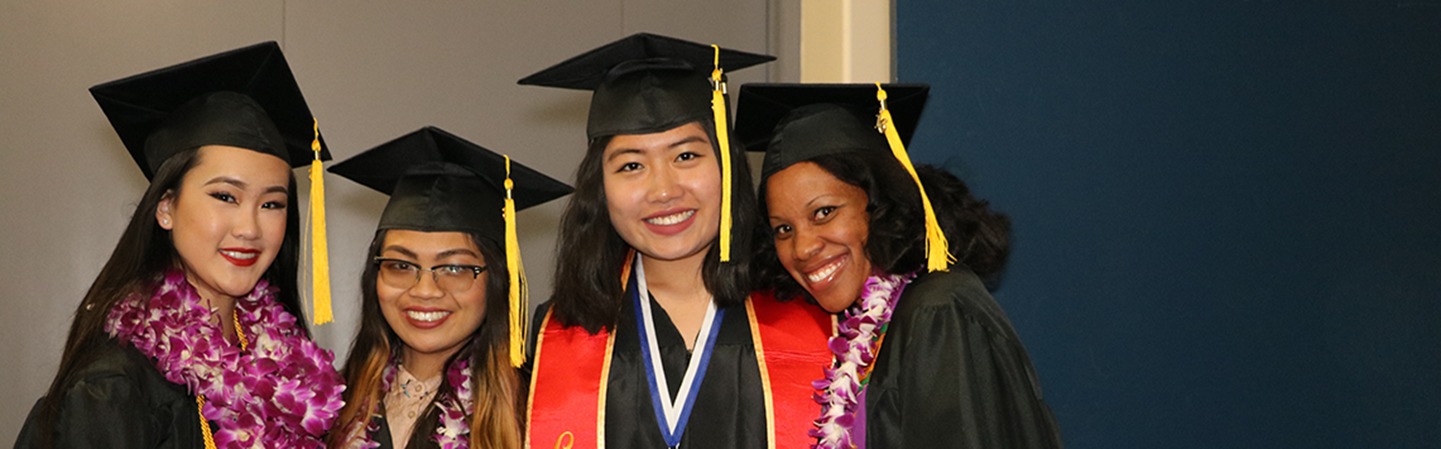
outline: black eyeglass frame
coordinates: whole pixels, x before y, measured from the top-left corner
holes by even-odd
[[[460,264],[445,264],[437,265],[427,268],[409,260],[383,257],[374,257],[372,261],[377,267],[378,275],[383,275],[384,269],[382,265],[387,262],[392,262],[404,264],[414,267],[414,276],[410,285],[403,288],[412,288],[420,283],[421,272],[429,272],[437,287],[441,285],[437,272],[446,269],[458,269],[469,270],[472,275],[471,281],[465,288],[456,290],[450,289],[445,289],[452,293],[458,293],[466,291],[473,287],[475,279],[482,273],[488,270],[488,266],[483,266]],[[389,284],[393,287],[402,288],[393,284]]]

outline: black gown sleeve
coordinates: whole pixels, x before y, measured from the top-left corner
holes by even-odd
[[[66,391],[57,422],[61,430],[56,436],[56,447],[75,448],[153,448],[158,446],[158,421],[151,411],[144,408],[145,400],[138,385],[131,379],[116,375],[81,380]]]
[[[1005,315],[973,273],[960,272],[928,274],[909,285],[893,317],[870,388],[867,414],[868,448],[923,447],[974,448],[1061,448],[1058,428],[1048,407],[1043,400],[1039,384],[1026,352]]]
[[[103,349],[104,353],[88,366],[78,371],[73,380],[63,391],[53,433],[54,448],[130,448],[143,449],[195,447],[200,438],[198,410],[193,398],[185,393],[183,387],[170,383],[140,354],[132,350],[115,347]],[[17,448],[41,447],[36,411],[32,411],[16,443]]]

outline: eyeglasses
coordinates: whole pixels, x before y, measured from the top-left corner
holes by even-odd
[[[379,279],[389,287],[401,289],[410,289],[419,283],[422,272],[430,272],[433,280],[439,289],[452,293],[460,293],[470,289],[474,285],[476,278],[488,268],[483,266],[451,264],[434,266],[430,268],[422,268],[417,264],[404,260],[378,257],[373,260],[379,267]]]

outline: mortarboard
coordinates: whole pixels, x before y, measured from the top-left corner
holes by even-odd
[[[496,243],[503,243],[504,224],[501,212],[508,193],[504,185],[507,177],[514,181],[514,190],[509,193],[520,210],[547,202],[570,193],[570,186],[516,162],[511,162],[510,173],[506,171],[506,157],[441,129],[428,126],[377,146],[332,166],[329,171],[392,197],[380,218],[378,229],[405,229],[426,232],[472,232],[494,239]]]
[[[401,229],[428,232],[468,232],[478,234],[504,247],[510,273],[511,355],[513,363],[519,366],[524,357],[526,297],[514,217],[517,211],[547,202],[570,193],[570,186],[460,137],[435,127],[425,127],[373,148],[332,166],[331,172],[388,195],[390,199],[380,217],[378,229]]]
[[[664,131],[680,125],[709,117],[712,113],[710,76],[718,63],[721,69],[734,71],[774,60],[772,56],[730,50],[654,34],[638,33],[579,55],[519,80],[519,84],[594,91],[588,116],[587,137],[591,139],[619,134],[644,134]]]
[[[321,161],[330,159],[329,152],[279,45],[272,41],[232,50],[94,86],[89,90],[147,179],[151,179],[163,162],[180,151],[205,145],[224,145],[248,149],[279,157],[294,167],[310,164],[310,218],[311,222],[313,322],[318,325],[330,322],[333,318],[330,301],[328,260]]]
[[[589,140],[620,134],[646,134],[666,131],[684,124],[711,118],[714,122],[723,181],[720,230],[720,261],[725,262],[730,259],[732,181],[724,70],[738,70],[774,60],[773,56],[743,52],[647,33],[638,33],[589,51],[519,80],[519,84],[586,90],[593,90],[587,122],[587,136]]]
[[[927,265],[930,271],[945,270],[953,259],[947,251],[947,244],[925,191],[905,149],[918,123],[928,95],[929,86],[925,84],[804,84],[752,83],[741,86],[735,133],[749,151],[764,151],[761,179],[762,183],[772,175],[794,164],[823,156],[849,153],[890,154],[909,173],[919,189],[926,217],[927,240]]]
[[[825,155],[852,152],[890,153],[886,137],[876,129],[876,117],[879,105],[874,84],[817,84],[751,83],[741,86],[737,109],[736,137],[748,151],[763,151],[765,155],[761,173],[762,180],[793,164]],[[903,143],[908,143],[914,132],[927,98],[928,86],[923,84],[884,85],[888,95],[888,105]]]
[[[312,144],[314,137],[313,118],[279,46],[273,42],[264,42],[93,86],[89,90],[148,180],[165,159],[179,151],[209,144],[219,144],[245,148],[280,157],[296,167],[308,164],[314,159]],[[330,155],[322,140],[320,160],[330,160]]]

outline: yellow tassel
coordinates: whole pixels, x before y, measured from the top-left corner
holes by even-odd
[[[718,46],[712,45],[715,51],[714,69],[711,75],[711,83],[713,87],[712,100],[712,107],[721,162],[722,188],[720,227],[720,262],[726,262],[730,261],[730,249],[732,222],[731,206],[732,200],[732,169],[725,95],[725,84],[722,70],[719,65],[719,56],[720,50]]]
[[[896,130],[886,102],[888,94],[877,82],[877,98],[880,104],[877,127],[885,136],[893,155],[907,171],[915,182],[921,197],[925,218],[927,268],[929,272],[948,271],[949,265],[955,262],[955,257],[948,252],[948,242],[940,226],[927,194]]]
[[[528,287],[525,283],[523,266],[520,253],[516,226],[516,209],[512,194],[514,183],[510,176],[510,158],[505,156],[506,177],[504,184],[506,195],[504,202],[505,248],[509,280],[510,357],[513,367],[521,367],[526,360],[525,343],[527,322],[525,318],[528,307]]]
[[[321,147],[319,139],[318,121],[314,121],[314,138],[311,145],[314,156],[310,168],[310,213],[312,221],[312,252],[313,315],[313,325],[321,325],[333,321],[328,260],[328,249],[326,232],[325,201]]]

